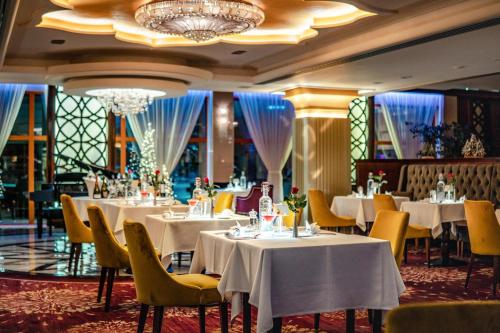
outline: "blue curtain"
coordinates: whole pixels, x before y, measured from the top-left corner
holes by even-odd
[[[440,94],[406,93],[391,92],[375,96],[375,105],[379,106],[390,138],[398,159],[411,158],[416,158],[418,153],[421,148],[421,143],[418,138],[413,138],[413,134],[408,130],[412,127],[419,124],[424,124],[431,125],[436,115],[438,120],[442,119],[442,115],[444,107],[444,96]]]
[[[0,84],[0,155],[1,155],[6,145],[11,132],[20,109],[21,104],[26,90],[26,85],[20,84]]]
[[[156,139],[156,157],[160,168],[163,164],[169,173],[173,172],[190,138],[204,104],[205,99],[209,93],[205,91],[189,91],[187,95],[181,97],[155,100],[146,112],[129,116],[128,119],[134,136],[142,151],[143,135],[148,127],[148,123],[151,123],[151,127],[155,129]]]
[[[273,195],[275,201],[279,201],[283,200],[283,185],[282,170],[288,158],[292,148],[292,142],[293,122],[295,115],[293,105],[288,101],[283,99],[281,95],[276,94],[258,93],[236,93],[236,96],[239,98],[244,118],[252,139],[260,156],[268,171],[268,181],[274,185]]]

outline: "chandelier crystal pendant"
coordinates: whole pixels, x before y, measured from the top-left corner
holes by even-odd
[[[147,111],[148,107],[152,102],[154,98],[160,97],[165,95],[165,92],[156,90],[133,88],[108,88],[104,89],[98,89],[88,90],[85,94],[96,97],[106,110],[107,112],[111,111],[118,116],[125,117],[126,115],[135,114]]]
[[[173,0],[169,1],[158,1],[143,5],[136,10],[135,17],[136,21],[142,26],[148,29],[159,33],[184,36],[185,38],[199,42],[207,41],[217,37],[233,34],[239,34],[252,29],[258,26],[264,21],[265,15],[263,11],[258,7],[242,1],[210,0]]]

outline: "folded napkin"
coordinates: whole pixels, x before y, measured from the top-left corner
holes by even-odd
[[[306,228],[305,226],[306,231],[311,233],[312,234],[316,234],[320,233],[321,229],[319,225],[316,223],[309,224],[306,220]]]
[[[186,217],[187,216],[183,213],[177,213],[169,211],[170,212],[164,212],[162,215],[163,218],[168,220],[172,220],[185,219]]]

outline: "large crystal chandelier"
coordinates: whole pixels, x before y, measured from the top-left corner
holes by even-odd
[[[136,21],[141,25],[148,29],[156,32],[174,35],[180,35],[197,42],[207,41],[216,37],[232,34],[238,34],[254,28],[261,24],[264,20],[265,16],[263,11],[258,7],[242,1],[210,0],[177,0],[173,1],[158,1],[143,5],[136,10],[135,17]]]
[[[135,114],[147,111],[149,104],[151,104],[154,98],[165,95],[165,92],[156,90],[133,88],[108,88],[104,89],[98,89],[88,90],[85,94],[96,97],[103,106],[108,112],[111,111],[116,115],[124,117],[130,114]]]

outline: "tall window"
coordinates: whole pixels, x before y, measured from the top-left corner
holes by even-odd
[[[8,142],[0,158],[0,168],[3,172],[2,179],[5,189],[5,198],[0,203],[0,219],[16,220],[29,218],[30,222],[34,222],[35,211],[34,203],[26,199],[25,193],[41,189],[41,185],[46,179],[46,145],[47,141],[46,130],[46,107],[43,94],[44,86],[30,86],[30,89],[38,89],[26,92]]]

